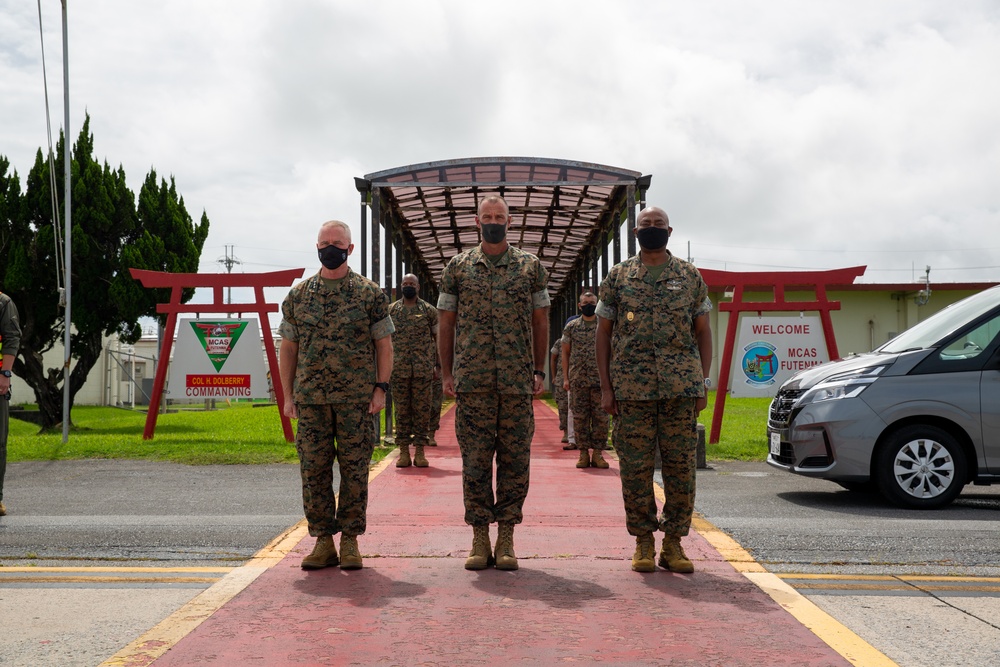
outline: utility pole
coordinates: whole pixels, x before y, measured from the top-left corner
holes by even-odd
[[[65,316],[64,333],[63,405],[62,444],[68,443],[70,420],[71,339],[72,267],[71,269],[72,250],[71,161],[70,114],[68,46],[68,27],[67,0],[62,0],[62,20],[64,83],[64,202],[65,209],[64,220],[65,227],[64,236],[65,240],[64,251]]]
[[[217,262],[225,266],[227,273],[231,273],[234,265],[241,265],[242,263],[233,253],[235,245],[225,245],[225,257],[217,259]],[[227,287],[227,303],[231,304],[231,287]]]

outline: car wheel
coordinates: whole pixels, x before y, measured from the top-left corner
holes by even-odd
[[[901,429],[891,436],[879,453],[876,474],[880,491],[891,502],[900,506],[918,509],[933,509],[945,506],[956,498],[965,484],[966,470],[966,458],[963,450],[955,438],[942,429],[927,425],[913,425]]]

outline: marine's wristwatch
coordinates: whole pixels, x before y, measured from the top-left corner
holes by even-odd
[[[532,375],[539,376],[544,380],[546,376],[545,372],[540,370],[534,370]]]
[[[376,382],[373,387],[380,388],[386,393],[390,392],[389,391],[390,386],[388,382]]]
[[[3,369],[5,370],[0,370],[0,375],[2,375],[8,378],[12,378],[12,374],[10,370]]]
[[[704,379],[704,385],[706,389],[711,388],[712,386],[712,382],[710,378],[706,377]]]

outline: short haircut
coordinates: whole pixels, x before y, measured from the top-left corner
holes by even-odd
[[[346,235],[349,242],[352,242],[352,235],[350,227],[347,223],[337,220],[330,220],[322,224],[320,230],[322,230],[331,227],[337,227],[343,230]]]
[[[477,208],[477,216],[479,215],[484,204],[489,203],[502,203],[509,217],[510,213],[510,208],[506,201],[499,195],[493,194],[495,195],[490,195],[481,200]]]

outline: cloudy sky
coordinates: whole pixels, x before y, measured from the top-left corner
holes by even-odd
[[[205,210],[212,221],[201,270],[218,271],[229,244],[246,272],[317,266],[314,245],[318,223],[341,218],[359,230],[355,176],[414,163],[476,156],[521,155],[595,162],[653,175],[648,201],[671,213],[673,250],[701,267],[732,270],[825,269],[867,264],[866,283],[920,281],[928,264],[933,282],[1000,281],[1000,3],[984,1],[905,0],[660,2],[632,0],[435,1],[187,0],[154,3],[131,0],[69,0],[71,137],[90,113],[97,157],[123,167],[135,192],[150,168],[175,180],[193,217]],[[0,0],[0,151],[24,177],[47,136],[37,2]],[[62,128],[62,38],[59,0],[42,0],[42,23],[54,132]]]

